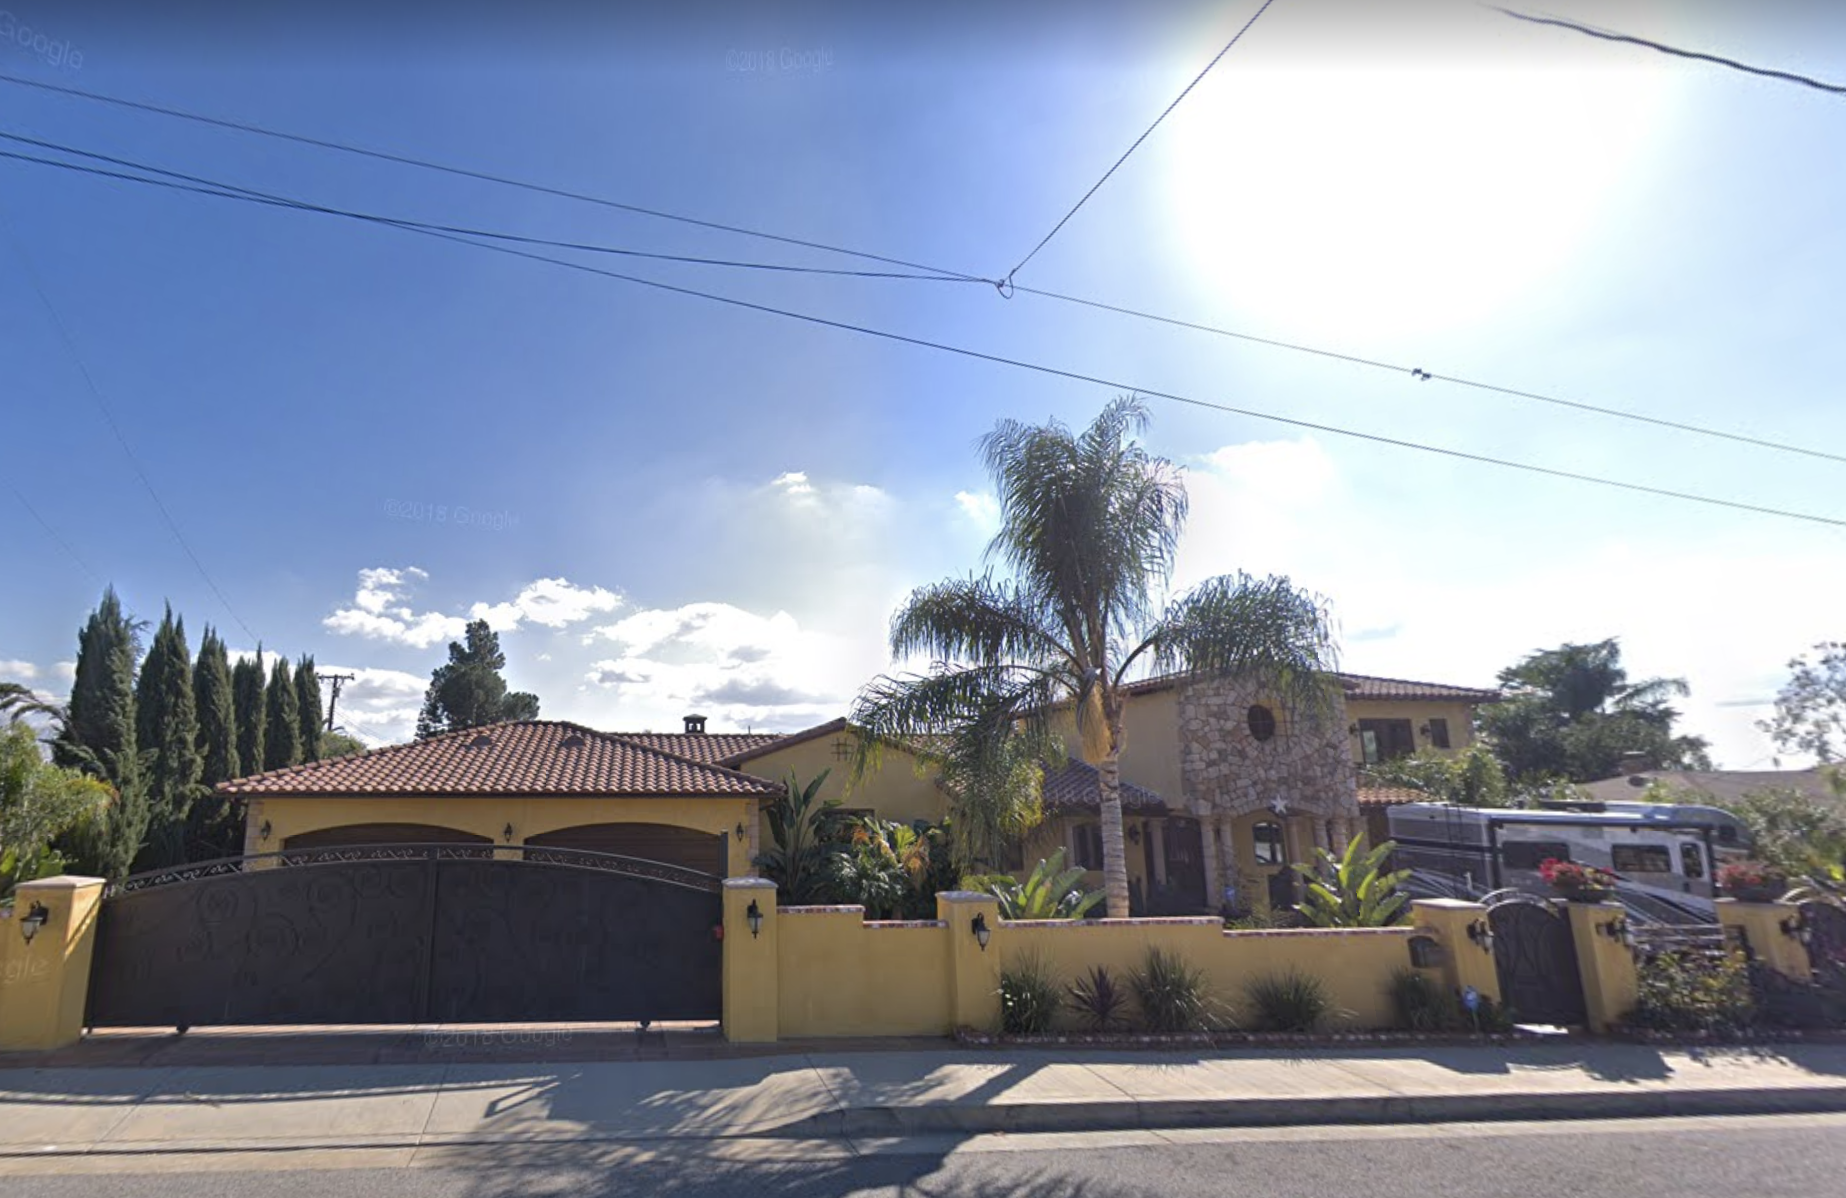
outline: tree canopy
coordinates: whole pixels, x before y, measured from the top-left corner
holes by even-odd
[[[1823,764],[1846,760],[1846,643],[1824,642],[1814,646],[1812,659],[1806,654],[1788,662],[1791,676],[1778,693],[1773,719],[1759,722],[1758,727],[1771,735],[1779,750],[1810,755]]]
[[[497,636],[484,619],[466,624],[464,642],[450,642],[448,661],[434,670],[417,723],[416,735],[419,740],[443,733],[508,721],[537,719],[540,701],[533,693],[509,692],[501,672],[507,664]]]
[[[106,821],[112,796],[108,785],[72,769],[64,769],[47,762],[31,729],[19,722],[0,727],[0,900],[9,896],[18,883],[64,872],[66,861],[53,847],[55,841],[88,825],[99,825]]]
[[[1690,692],[1684,679],[1657,678],[1631,682],[1622,664],[1618,640],[1612,638],[1595,643],[1566,645],[1533,653],[1498,674],[1507,700],[1483,707],[1477,719],[1510,778],[1522,782],[1553,778],[1592,782],[1619,774],[1626,753],[1639,753],[1650,769],[1709,769],[1708,743],[1701,737],[1674,733],[1679,714],[1670,701]]]
[[[107,784],[115,794],[105,819],[71,830],[67,844],[74,862],[112,880],[126,875],[143,841],[149,817],[136,720],[135,681],[141,625],[126,615],[112,586],[81,629],[72,692],[63,725],[53,743],[53,760],[62,767],[78,770]]]
[[[145,760],[148,815],[146,842],[134,861],[137,869],[159,868],[184,861],[188,817],[199,790],[203,762],[199,750],[193,670],[182,621],[175,618],[169,606],[156,632],[136,684],[137,742]]]

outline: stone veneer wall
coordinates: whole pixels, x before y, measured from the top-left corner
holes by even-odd
[[[1323,724],[1316,726],[1305,717],[1293,717],[1248,680],[1222,679],[1180,685],[1177,698],[1179,747],[1185,806],[1196,815],[1241,815],[1268,807],[1277,796],[1286,800],[1291,815],[1357,817],[1356,779],[1350,751],[1344,700],[1339,699]],[[1279,723],[1276,734],[1266,741],[1258,741],[1248,728],[1247,709],[1258,702],[1270,708]]]

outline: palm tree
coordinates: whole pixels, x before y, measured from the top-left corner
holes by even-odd
[[[55,722],[63,718],[65,714],[63,707],[53,702],[43,700],[29,687],[13,682],[0,682],[0,715],[6,715],[8,723],[18,722],[29,716],[36,715],[50,716]]]
[[[865,743],[950,731],[973,754],[1001,761],[1016,736],[1035,749],[1053,747],[1053,720],[1066,706],[1074,711],[1083,758],[1099,769],[1105,892],[1110,915],[1127,915],[1129,896],[1120,791],[1124,688],[1133,679],[1156,673],[1198,678],[1240,676],[1257,681],[1299,717],[1315,723],[1332,711],[1335,652],[1325,605],[1280,577],[1218,576],[1162,606],[1188,507],[1181,474],[1171,462],[1151,455],[1133,439],[1147,427],[1146,407],[1134,396],[1113,400],[1081,434],[1056,422],[1040,427],[1003,420],[980,444],[998,494],[1002,525],[986,552],[1012,569],[1011,580],[986,575],[945,581],[916,589],[892,619],[890,642],[894,658],[930,655],[929,673],[879,677],[859,696],[852,719],[868,733]]]

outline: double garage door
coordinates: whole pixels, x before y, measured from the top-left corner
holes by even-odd
[[[725,837],[681,827],[642,823],[603,823],[564,828],[526,838],[522,843],[535,847],[571,849],[605,853],[675,865],[709,874],[728,875]],[[339,826],[290,837],[284,843],[285,850],[337,848],[360,845],[393,844],[434,844],[479,845],[485,854],[495,846],[490,838],[439,826],[395,823],[375,823]]]

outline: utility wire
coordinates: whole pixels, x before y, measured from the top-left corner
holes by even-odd
[[[238,614],[187,540],[116,421],[101,391],[84,360],[70,331],[52,303],[29,259],[14,237],[4,211],[0,211],[0,229],[21,266],[24,276],[40,300],[82,377],[95,404],[172,535],[220,603],[244,632],[253,639],[259,639]]]
[[[1219,62],[1271,5],[1274,0],[1264,0],[1258,9],[1153,122],[1108,169],[1040,241],[1006,276],[1006,283],[1010,287],[1017,272],[1025,267],[1122,165]]]
[[[84,572],[99,586],[104,585],[104,580],[88,564],[85,560],[71,545],[40,513],[23,492],[16,487],[9,485],[9,490],[50,538],[61,547]]]
[[[189,186],[0,150],[1,158],[186,192],[325,214],[398,228],[685,263],[880,278],[910,278],[928,281],[983,281],[934,268],[939,274],[922,276],[885,272],[830,271],[826,269],[652,253],[615,247],[560,241],[358,212],[326,206],[130,160],[0,131],[0,139],[21,142],[198,185]],[[1708,427],[1427,370],[1300,343],[1284,341],[1041,288],[1017,286],[1020,293],[1247,342],[1452,385],[1764,449],[1846,464],[1845,454]]]
[[[1074,381],[1159,398],[1187,405],[1352,439],[1616,489],[1846,529],[1846,519],[1837,518],[1612,479],[1397,438],[1230,405],[964,347],[732,297],[538,253],[516,247],[413,226],[387,226],[464,245],[721,304]]]
[[[1846,95],[1846,86],[1830,83],[1798,73],[1754,66],[1719,55],[1685,49],[1633,35],[1605,30],[1564,19],[1527,14],[1496,6],[1491,6],[1504,15],[1514,19],[1534,24],[1558,27],[1603,40],[1640,46],[1668,55],[1715,64],[1754,75],[1786,81],[1836,95]]]
[[[886,271],[865,271],[661,253],[599,244],[585,243],[376,215],[280,196],[146,164],[0,130],[0,138],[200,185],[189,187],[32,156],[0,152],[0,156],[31,163],[224,198],[248,200],[375,223],[455,233],[464,236],[595,253],[681,263],[766,271],[848,277],[945,282],[965,281],[940,274]]]

